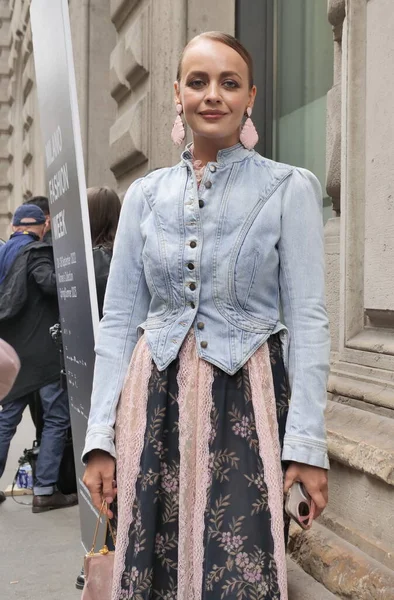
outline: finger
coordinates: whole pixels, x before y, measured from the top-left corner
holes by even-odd
[[[327,503],[321,491],[316,491],[309,495],[311,495],[312,499],[315,503],[316,507],[315,516],[316,519],[322,513],[325,508],[327,504]]]
[[[311,503],[310,510],[309,518],[307,526],[307,527],[309,530],[312,526],[313,521],[316,517],[316,505],[313,499],[311,499]]]
[[[92,473],[91,472],[88,467],[85,472],[83,478],[83,483],[85,484],[89,491],[93,505],[97,508],[100,509],[102,502],[102,483],[101,474],[96,472]]]
[[[91,499],[93,504],[96,509],[100,510],[102,505],[102,496],[100,491],[90,491]]]
[[[103,497],[107,503],[107,504],[111,504],[112,503],[115,496],[114,492],[113,483],[113,472],[110,471],[112,470],[107,470],[107,472],[102,474],[103,480]]]
[[[290,470],[288,470],[285,475],[284,484],[284,494],[287,494],[289,490],[292,486],[293,484],[296,480],[296,475],[294,471]]]

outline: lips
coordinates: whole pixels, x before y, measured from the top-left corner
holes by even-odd
[[[203,116],[222,116],[226,114],[225,112],[219,111],[201,111],[199,114]]]
[[[200,112],[199,115],[203,117],[206,120],[214,120],[212,121],[218,120],[225,116],[228,113],[224,113],[219,111],[203,111],[205,112]]]

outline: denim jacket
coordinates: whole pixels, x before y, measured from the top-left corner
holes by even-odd
[[[139,334],[143,331],[156,366],[162,371],[175,359],[189,330],[193,328],[199,356],[233,375],[272,334],[280,332],[291,390],[291,399],[282,458],[287,461],[294,461],[328,468],[324,418],[327,378],[329,367],[329,334],[324,291],[324,257],[321,189],[318,180],[308,171],[268,160],[239,144],[218,152],[217,162],[208,163],[198,188],[189,150],[183,152],[181,162],[174,167],[157,170],[133,183],[126,194],[119,224],[96,347],[96,360],[91,409],[84,455],[98,447],[115,456],[114,429],[116,409],[128,365]]]

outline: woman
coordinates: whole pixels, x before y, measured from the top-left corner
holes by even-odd
[[[99,318],[101,319],[103,315],[103,305],[110,265],[112,259],[113,247],[121,209],[121,204],[118,196],[115,191],[108,187],[92,187],[87,190],[88,205],[92,244],[98,303],[99,309]]]
[[[213,32],[195,37],[183,51],[175,84],[175,102],[178,114],[172,137],[178,144],[183,138],[181,113],[192,131],[193,141],[176,167],[160,169],[135,182],[125,195],[98,342],[92,405],[84,454],[88,462],[84,480],[97,507],[118,495],[118,531],[112,600],[131,598],[193,600],[242,599],[287,600],[281,457],[287,468],[284,486],[286,492],[295,480],[302,481],[315,502],[318,516],[327,503],[327,459],[324,419],[329,352],[328,326],[324,300],[324,274],[321,187],[310,172],[264,159],[251,148],[257,136],[249,118],[256,97],[251,57],[243,46],[229,35]],[[281,304],[287,328],[278,319]],[[289,417],[287,371],[291,388]],[[116,455],[113,428],[116,410]],[[113,483],[117,457],[117,490]]]
[[[114,242],[120,215],[121,205],[119,197],[113,189],[105,187],[94,187],[88,188],[87,192],[88,206],[94,265],[99,317],[101,319],[103,315],[103,306],[107,283],[113,251]],[[84,570],[82,567],[81,573],[77,576],[76,583],[76,589],[83,589],[85,581]]]

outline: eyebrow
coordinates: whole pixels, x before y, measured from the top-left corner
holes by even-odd
[[[233,71],[225,71],[219,74],[221,78],[226,77],[237,77],[242,80],[242,76],[238,73]],[[193,71],[187,75],[189,76],[187,77],[198,76],[203,77],[208,75],[208,73],[203,71]]]

